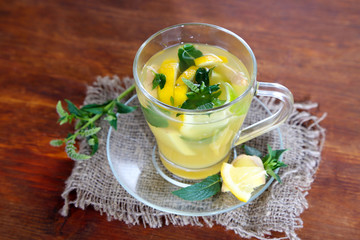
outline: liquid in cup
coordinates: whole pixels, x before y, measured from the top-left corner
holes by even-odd
[[[239,139],[241,134],[240,130],[249,108],[257,86],[256,79],[256,61],[251,51],[245,42],[236,35],[229,37],[239,41],[245,50],[250,52],[249,57],[251,63],[242,61],[222,46],[207,44],[209,31],[213,37],[213,31],[218,31],[225,35],[224,41],[230,41],[227,37],[234,34],[216,26],[204,24],[187,24],[170,27],[152,36],[139,50],[134,62],[134,73],[138,96],[145,118],[156,139],[159,151],[159,156],[164,166],[175,175],[188,179],[202,179],[220,171],[222,163],[228,161],[231,148],[239,143]],[[186,36],[187,27],[190,36],[199,29],[200,32],[205,31],[203,39],[197,42],[190,43],[202,52],[204,56],[214,55],[222,60],[212,64],[206,61],[195,63],[195,68],[204,67],[211,71],[210,78],[210,85],[218,84],[222,92],[219,98],[224,105],[210,109],[185,109],[179,108],[186,98],[181,98],[175,89],[180,85],[184,71],[179,70],[178,50],[185,44],[175,35]],[[281,89],[284,93],[286,105],[275,115],[250,129],[243,140],[250,139],[270,130],[285,120],[291,111],[292,97],[290,91]],[[159,87],[153,88],[153,80],[156,73],[164,73],[168,81],[172,83],[172,91],[166,85],[163,92]],[[279,88],[272,83],[270,87],[265,84],[264,96],[268,92],[268,96],[273,96],[273,89],[266,92],[266,88]],[[195,81],[189,74],[185,74],[190,80]],[[245,65],[251,66],[249,70]],[[166,44],[160,43],[166,40]],[[181,29],[180,33],[177,28]]]

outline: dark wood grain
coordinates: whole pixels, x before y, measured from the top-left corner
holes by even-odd
[[[0,134],[0,239],[223,239],[241,239],[239,236],[221,226],[207,227],[181,227],[167,226],[157,229],[145,228],[141,225],[132,227],[118,221],[109,222],[97,212],[90,208],[84,210],[72,208],[69,217],[64,218],[57,214],[63,203],[61,196],[65,181],[72,171],[73,163],[61,149],[48,147],[50,140],[67,134],[71,127],[58,128],[55,107],[57,100],[67,98],[78,104],[84,100],[86,85],[91,84],[97,75],[131,76],[133,58],[140,44],[153,33],[167,26],[182,22],[205,22],[220,25],[237,33],[249,43],[257,56],[260,81],[278,82],[290,88],[297,101],[309,100],[320,103],[314,114],[328,113],[328,117],[321,124],[328,130],[320,167],[308,196],[309,208],[301,216],[305,226],[297,232],[302,239],[360,239],[360,189],[359,185],[360,163],[360,77],[360,4],[356,1],[327,1],[323,0],[289,1],[201,1],[185,0],[123,1],[119,0],[95,1],[55,1],[15,0],[11,1],[0,1]],[[281,232],[273,236],[284,236]]]

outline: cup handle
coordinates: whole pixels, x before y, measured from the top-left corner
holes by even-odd
[[[288,89],[282,85],[275,83],[258,82],[257,96],[264,96],[273,97],[279,100],[283,103],[282,107],[275,113],[268,117],[245,128],[241,130],[239,136],[234,145],[235,146],[250,140],[256,137],[272,130],[279,126],[281,123],[285,122],[293,111],[293,106],[294,102],[292,93]]]

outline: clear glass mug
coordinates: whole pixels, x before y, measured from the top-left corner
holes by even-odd
[[[222,163],[228,161],[231,149],[236,146],[271,130],[277,127],[287,119],[293,110],[293,96],[287,88],[277,83],[256,82],[257,66],[255,56],[246,42],[233,32],[218,26],[200,23],[187,23],[168,27],[154,34],[142,44],[135,57],[133,68],[137,94],[144,115],[150,128],[156,139],[158,147],[158,153],[162,163],[171,173],[186,179],[203,179],[220,171]],[[247,69],[250,76],[250,83],[244,93],[234,100],[219,107],[206,110],[190,110],[177,108],[161,102],[146,91],[142,83],[141,73],[146,63],[153,55],[166,48],[185,43],[197,43],[213,45],[225,49],[240,59]],[[274,97],[283,103],[281,108],[274,114],[244,129],[241,128],[251,103],[252,99],[255,95]]]

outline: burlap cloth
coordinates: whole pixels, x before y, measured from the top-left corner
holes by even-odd
[[[295,230],[304,227],[300,215],[308,206],[306,197],[313,181],[321,159],[321,151],[325,138],[325,130],[318,124],[325,116],[318,118],[307,111],[318,106],[313,103],[295,104],[295,110],[289,120],[284,124],[280,128],[285,148],[291,149],[284,154],[283,161],[289,166],[280,170],[279,174],[282,180],[281,184],[274,181],[262,195],[249,204],[235,210],[220,214],[204,217],[192,217],[175,215],[159,211],[143,204],[127,193],[116,180],[109,166],[106,153],[106,139],[109,126],[106,121],[99,122],[103,129],[99,134],[99,151],[89,160],[76,162],[71,175],[66,182],[66,186],[62,196],[66,202],[60,212],[64,216],[68,215],[70,205],[84,209],[89,205],[101,213],[106,213],[108,220],[117,219],[129,224],[141,224],[155,228],[171,224],[179,226],[190,225],[201,226],[206,225],[210,227],[216,224],[222,225],[245,238],[271,239],[271,231],[284,232],[287,236],[281,239],[299,239]],[[120,80],[116,75],[111,79],[107,77],[98,77],[96,82],[88,88],[84,104],[95,103],[101,103],[107,100],[117,97],[120,92],[124,90],[123,86],[129,86],[133,80],[129,78]],[[252,146],[262,149],[266,149],[266,142],[255,140],[251,141]],[[276,109],[279,104],[263,99],[270,110]],[[86,144],[81,144],[80,151],[88,151]],[[75,199],[70,200],[69,193],[75,193]],[[273,146],[279,146],[275,138]]]

